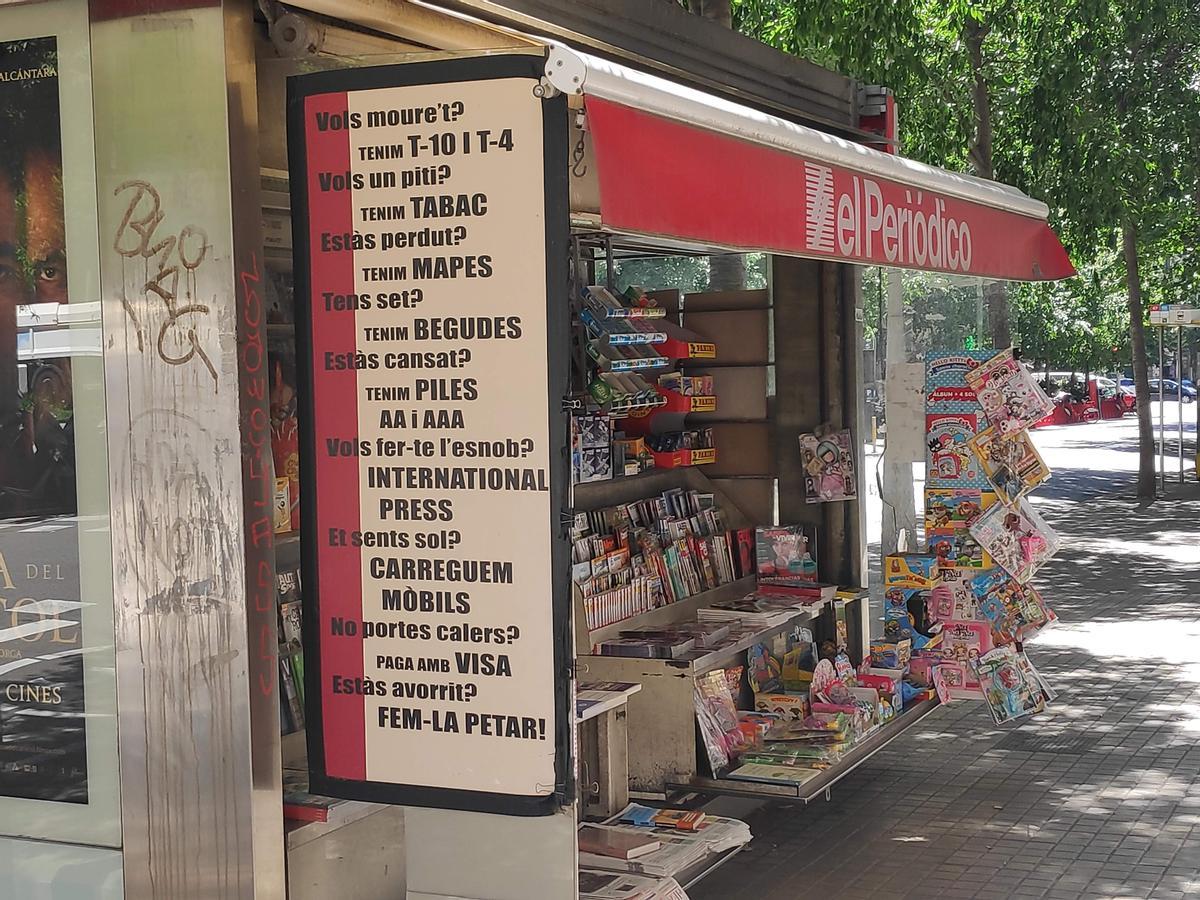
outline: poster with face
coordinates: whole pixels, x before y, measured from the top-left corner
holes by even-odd
[[[71,361],[40,349],[70,343],[71,332],[57,323],[60,306],[68,302],[57,46],[55,37],[0,42],[0,796],[73,803],[88,803],[87,752],[75,468]]]
[[[68,300],[56,43],[53,37],[0,43],[0,518],[75,513],[74,449],[71,430],[72,404],[70,364],[68,359],[40,358],[33,348],[40,321],[54,320],[54,307]]]

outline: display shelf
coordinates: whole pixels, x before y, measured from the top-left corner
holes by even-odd
[[[717,461],[717,448],[697,448],[695,449],[683,449],[666,452],[649,451],[653,457],[656,468],[665,469],[713,464]]]
[[[700,860],[676,874],[675,879],[686,892],[691,888],[742,852],[750,844],[746,843],[718,854],[712,855]]]
[[[591,650],[597,644],[619,637],[619,631],[638,628],[661,626],[694,619],[697,611],[721,600],[738,598],[754,590],[755,576],[749,576],[709,590],[698,593],[674,602],[596,629],[587,629],[582,604],[582,595],[577,588],[573,588],[576,605],[577,639],[577,654],[592,656]],[[618,657],[603,657],[609,659]]]
[[[814,605],[805,609],[798,609],[794,615],[778,623],[744,635],[731,643],[705,651],[699,656],[676,659],[651,659],[640,657],[607,656],[582,652],[576,658],[580,660],[586,659],[589,671],[599,665],[596,661],[626,660],[644,663],[661,664],[662,674],[682,673],[692,676],[699,676],[718,668],[726,667],[738,663],[741,656],[752,646],[762,643],[803,623],[812,621],[818,617],[825,605]],[[606,626],[605,631],[630,630],[632,619],[613,626]],[[662,624],[682,621],[677,617]],[[753,590],[752,578],[750,578],[751,586],[744,590]]]
[[[612,478],[586,482],[579,482],[572,485],[573,507],[576,511],[589,511],[642,498],[650,494],[676,486],[677,474],[683,470],[660,470],[651,468],[634,475],[616,475]],[[663,487],[657,488],[660,483]]]
[[[713,412],[717,410],[717,397],[712,395],[686,395],[667,388],[659,387],[658,391],[666,398],[666,403],[662,410],[664,412],[682,413]]]
[[[746,635],[731,644],[713,649],[701,656],[685,662],[690,665],[690,674],[701,675],[718,668],[724,668],[737,664],[748,649],[756,644],[763,643],[801,624],[815,620],[824,608],[826,604],[814,605],[799,611],[787,620]]]
[[[722,795],[741,796],[808,803],[823,796],[837,783],[906,731],[920,722],[940,705],[936,698],[916,703],[896,718],[856,744],[838,763],[802,784],[776,783],[761,783],[725,778],[709,778],[697,775],[685,780],[666,782],[667,791],[694,792]]]
[[[311,842],[372,815],[391,808],[387,805],[361,801],[337,800],[329,808],[327,822],[307,822],[285,819],[285,832],[288,851],[293,851]]]
[[[656,799],[665,798],[667,783],[680,784],[698,775],[705,763],[697,752],[694,689],[697,678],[711,671],[740,663],[747,648],[819,615],[816,607],[798,612],[786,621],[745,636],[732,643],[689,660],[674,660],[578,655],[576,661],[579,677],[597,681],[639,682],[643,690],[630,698],[628,709],[630,795]]]
[[[639,403],[627,403],[623,404],[618,401],[613,401],[608,404],[601,404],[600,411],[612,418],[625,419],[633,414],[639,414],[644,415],[652,413],[666,405],[666,400],[660,396],[651,401],[647,401]]]
[[[620,630],[646,626],[654,627],[694,619],[696,610],[722,599],[742,596],[754,589],[754,577],[747,577],[707,592],[703,592],[600,629],[589,633],[583,614],[581,594],[572,586],[574,600],[578,679],[589,681],[633,682],[641,684],[643,689],[630,697],[627,708],[630,788],[641,795],[662,797],[665,780],[693,776],[698,770],[694,701],[695,661],[685,662],[590,655],[595,642],[617,636]],[[572,507],[577,512],[592,511],[651,497],[673,488],[711,493],[716,503],[725,513],[728,528],[746,528],[754,525],[736,503],[698,469],[654,469],[639,475],[573,486]],[[727,646],[699,656],[700,669],[742,652]]]
[[[653,407],[642,413],[622,417],[619,423],[619,429],[631,436],[643,436],[649,434],[661,434],[684,430],[684,419],[688,414],[704,412],[715,412],[717,408],[717,397],[710,395],[685,395],[673,390],[661,387],[656,387],[663,400],[661,405]]]
[[[580,319],[593,337],[606,339],[610,345],[656,345],[665,343],[668,338],[667,332],[660,330],[643,330],[631,325],[627,317],[599,317],[592,310],[584,309],[580,313]],[[630,328],[634,330],[625,331],[620,328]]]
[[[621,691],[605,691],[609,696],[599,702],[593,703],[580,712],[577,706],[575,722],[577,726],[612,710],[627,704],[630,696],[638,692],[642,689],[640,684],[631,684],[631,686]],[[581,701],[577,697],[577,703]]]
[[[613,352],[613,348],[619,346],[654,346],[657,351],[666,345],[622,345],[610,344],[606,338],[588,342],[587,349],[588,354],[602,371],[629,372],[669,368],[674,364],[671,358],[660,353],[643,356],[625,356],[619,353]]]
[[[666,317],[668,311],[663,307],[625,307],[621,309],[605,309],[606,318],[611,319],[633,318],[652,319],[661,319]]]
[[[733,501],[717,488],[702,471],[692,467],[671,469],[651,469],[636,475],[625,476],[573,485],[572,506],[576,511],[590,511],[642,499],[673,488],[693,489],[706,493],[714,493],[723,509],[736,514],[730,521],[730,527],[745,527],[751,524]]]
[[[715,343],[703,340],[700,335],[670,321],[665,321],[661,326],[668,340],[656,346],[661,352],[682,363],[693,361],[711,362],[717,359],[717,347]]]
[[[633,343],[620,341],[617,334],[606,332],[601,336],[588,342],[587,352],[599,367],[614,371],[631,371],[672,367],[677,363],[682,364],[693,362],[710,364],[717,359],[717,347],[715,343],[702,340],[700,336],[668,320],[656,320],[656,328],[665,335],[665,340],[648,343],[643,342]],[[654,347],[654,355],[627,357],[610,351],[617,346],[633,346]],[[634,335],[623,335],[631,340]]]

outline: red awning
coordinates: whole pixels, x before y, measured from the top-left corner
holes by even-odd
[[[1047,206],[1008,186],[947,171],[883,153],[650,76],[555,47],[546,68],[553,84],[582,94],[598,178],[600,223],[607,230],[738,250],[762,250],[784,254],[1019,281],[1056,280],[1076,274],[1064,248],[1046,222]]]

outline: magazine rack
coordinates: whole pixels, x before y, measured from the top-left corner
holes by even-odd
[[[694,620],[696,612],[721,600],[742,596],[754,590],[753,575],[598,629],[587,629],[581,592],[573,586],[577,663],[577,677],[582,681],[637,682],[643,689],[630,698],[628,708],[630,789],[638,795],[664,797],[670,784],[701,777],[707,765],[697,747],[693,693],[695,680],[709,671],[743,663],[747,649],[797,625],[818,618],[824,610],[816,607],[800,611],[786,622],[746,636],[736,642],[692,660],[649,659],[592,655],[595,645],[618,636],[621,631],[646,626],[662,626]],[[734,502],[697,469],[652,470],[639,476],[575,486],[574,509],[588,511],[640,499],[674,488],[711,492],[726,515],[731,528],[750,527],[751,523]]]
[[[667,791],[715,794],[807,803],[820,798],[829,799],[830,788],[910,728],[916,725],[940,705],[938,699],[929,699],[911,706],[887,724],[879,727],[874,733],[860,740],[837,763],[803,784],[781,782],[773,784],[699,776],[667,782]]]

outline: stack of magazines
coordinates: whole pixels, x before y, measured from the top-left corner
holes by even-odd
[[[657,497],[594,511],[576,513],[572,533],[572,577],[583,598],[589,628],[595,629],[754,574],[753,530],[727,530],[723,512],[716,506],[713,494],[673,489]]]
[[[674,878],[656,878],[626,873],[581,868],[579,874],[579,895],[582,900],[687,900],[687,895]]]
[[[733,630],[730,623],[714,622],[681,622],[665,626],[651,626],[621,631],[618,638],[605,641],[598,646],[600,655],[648,658],[679,659],[693,658],[725,645],[730,641]]]
[[[728,778],[762,782],[784,782],[802,784],[839,761],[842,753],[850,749],[854,742],[852,724],[844,714],[815,713],[801,720],[782,720],[774,724],[763,737],[763,745],[744,752],[740,758],[742,765],[730,772]]]
[[[751,593],[741,598],[716,601],[710,607],[698,610],[697,617],[700,622],[738,622],[764,629],[786,623],[804,609],[805,605],[792,598]]]
[[[663,809],[632,803],[610,820],[609,824],[635,826],[644,830],[652,829],[651,833],[658,834],[664,831],[694,833],[706,842],[709,853],[720,854],[750,842],[752,836],[749,826],[743,821],[725,817],[709,815],[702,812],[674,809]]]
[[[742,821],[716,816],[704,816],[692,831],[679,828],[621,824],[622,818],[629,819],[639,805],[632,804],[604,825],[584,824],[579,829],[579,860],[582,869],[631,873],[651,878],[672,878],[707,859],[740,847],[751,839],[749,827]],[[658,845],[650,849],[644,849],[652,844]]]

